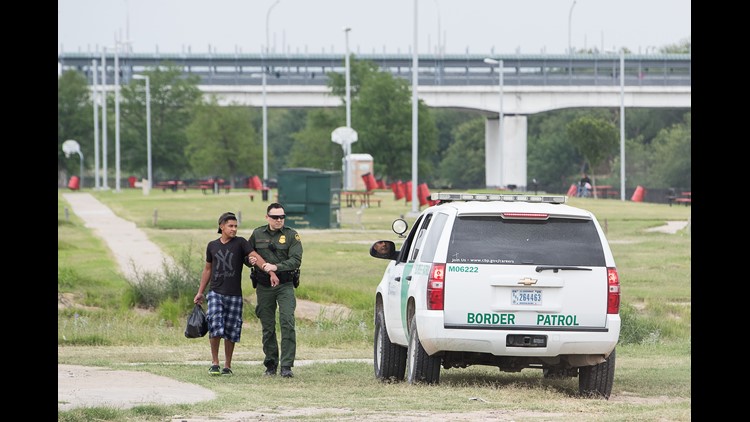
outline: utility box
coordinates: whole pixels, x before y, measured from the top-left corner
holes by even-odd
[[[294,228],[340,228],[340,212],[341,172],[333,171],[325,171],[309,168],[292,168],[280,170],[278,177],[278,193],[279,201],[284,207],[286,216],[285,224]]]
[[[349,169],[348,176],[348,180],[345,181],[344,186],[344,190],[368,190],[362,175],[374,172],[373,163],[373,157],[369,154],[349,154],[346,158],[346,165]]]

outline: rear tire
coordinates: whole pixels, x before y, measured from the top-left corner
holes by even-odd
[[[407,375],[407,379],[410,384],[419,383],[438,384],[440,375],[441,358],[432,357],[425,351],[420,342],[417,327],[416,316],[413,316],[409,327],[410,338],[407,352],[408,356]]]
[[[600,398],[609,399],[613,384],[615,368],[616,352],[614,349],[604,362],[596,365],[583,367],[579,367],[579,391],[582,395],[594,398]]]
[[[391,343],[387,331],[382,308],[378,308],[376,312],[375,323],[374,358],[374,369],[376,378],[384,381],[389,380],[400,381],[404,380],[406,366],[407,348]]]

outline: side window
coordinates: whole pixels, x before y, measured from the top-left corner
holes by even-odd
[[[435,213],[431,223],[432,228],[430,230],[422,246],[422,255],[421,259],[423,262],[430,263],[434,262],[435,253],[445,227],[448,217],[446,214],[440,213]]]
[[[412,261],[416,260],[418,254],[425,240],[425,236],[427,232],[428,227],[432,218],[432,214],[425,215],[422,226],[418,230],[412,251],[409,256],[409,260]]]

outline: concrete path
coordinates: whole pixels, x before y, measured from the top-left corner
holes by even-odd
[[[174,264],[172,258],[168,255],[163,253],[157,245],[150,241],[144,232],[136,227],[135,223],[123,219],[117,216],[105,205],[88,193],[66,193],[62,195],[70,205],[74,213],[84,221],[85,226],[92,229],[96,235],[104,240],[116,258],[122,273],[130,280],[135,280],[136,273],[161,273],[165,262],[170,266]]]

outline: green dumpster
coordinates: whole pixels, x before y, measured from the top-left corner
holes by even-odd
[[[296,228],[340,228],[340,195],[342,179],[341,172],[307,168],[291,168],[281,170],[278,175],[278,194],[279,202],[284,206],[286,217],[285,225]]]

